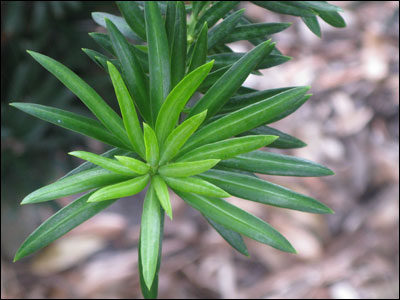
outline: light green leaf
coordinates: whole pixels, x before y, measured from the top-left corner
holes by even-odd
[[[206,159],[227,159],[243,153],[249,152],[260,148],[265,146],[271,143],[278,138],[277,136],[265,135],[267,136],[258,135],[253,136],[248,136],[230,139],[204,145],[200,147],[188,152],[182,156],[178,157],[177,161],[181,162],[188,161],[194,161]]]
[[[192,96],[198,87],[210,71],[213,65],[213,61],[212,61],[196,69],[182,79],[174,89],[170,93],[161,107],[156,123],[155,127],[158,140],[161,146],[165,140],[172,131],[179,120],[179,116],[186,103]]]
[[[162,207],[171,220],[173,219],[172,214],[172,209],[170,201],[169,192],[166,184],[162,177],[158,175],[152,177],[152,184],[157,196],[160,203]]]
[[[162,176],[173,177],[186,177],[196,175],[201,173],[211,168],[217,164],[221,160],[217,159],[208,159],[206,160],[202,160],[190,162],[171,163],[160,167],[158,171]]]
[[[112,204],[117,200],[106,201],[99,203],[87,203],[87,200],[92,193],[88,193],[75,200],[71,203],[57,212],[40,225],[35,231],[28,236],[18,250],[14,258],[14,262],[29,255],[43,248],[96,214]]]
[[[198,176],[206,180],[207,180],[220,187],[237,197],[279,207],[313,213],[326,214],[333,213],[333,211],[325,205],[318,201],[312,198],[295,192],[283,187],[263,180],[258,178],[242,174],[212,169]]]
[[[116,155],[115,158],[122,164],[136,173],[141,175],[146,174],[149,172],[150,167],[145,163],[141,161],[130,157],[124,156],[120,156]]]
[[[295,253],[295,249],[291,245],[281,234],[268,224],[262,220],[227,202],[221,199],[176,191],[176,192],[183,200],[206,216],[225,227],[260,242],[271,246],[282,251],[293,253]]]
[[[98,190],[93,194],[89,197],[88,202],[98,202],[113,199],[131,196],[137,194],[145,188],[149,180],[150,176],[148,174],[143,176],[137,177],[132,179],[115,184],[107,186]]]
[[[153,129],[145,123],[143,123],[144,135],[144,139],[146,154],[146,161],[149,163],[151,167],[155,167],[157,164],[159,160],[159,148],[157,138],[155,133]]]
[[[143,158],[145,157],[145,150],[143,138],[143,133],[141,128],[139,122],[135,107],[133,101],[125,84],[120,74],[116,68],[111,62],[107,62],[108,66],[108,70],[113,84],[116,96],[118,101],[122,116],[126,132],[132,145],[134,150]]]
[[[188,193],[194,193],[204,195],[206,196],[221,197],[223,198],[232,196],[226,192],[222,189],[206,181],[199,178],[193,177],[178,178],[174,177],[162,177],[166,182],[172,189]]]
[[[208,111],[205,111],[186,120],[171,132],[171,133],[166,140],[161,149],[161,155],[159,164],[162,165],[174,158],[181,148],[201,124],[204,120]]]

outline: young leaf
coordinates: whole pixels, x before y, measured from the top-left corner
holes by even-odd
[[[143,176],[137,177],[132,179],[115,184],[107,186],[98,190],[93,194],[89,197],[88,202],[98,202],[113,199],[131,196],[137,194],[145,188],[149,180],[150,176],[148,174]]]
[[[228,138],[259,126],[268,122],[277,115],[288,110],[298,99],[302,97],[309,88],[310,87],[299,87],[283,92],[259,102],[229,114],[203,127],[193,135],[181,150],[180,154],[182,154],[199,146]]]
[[[221,225],[214,221],[209,217],[208,217],[203,214],[203,216],[212,227],[235,249],[242,254],[246,256],[249,256],[249,254],[246,246],[241,235],[240,234]]]
[[[122,175],[131,176],[137,176],[138,174],[134,172],[120,163],[116,160],[104,157],[90,152],[82,151],[72,151],[74,152],[69,152],[68,154],[88,161],[101,167],[108,170]]]
[[[178,157],[177,161],[181,162],[188,161],[194,161],[206,159],[227,159],[235,156],[239,154],[249,152],[258,149],[267,145],[271,143],[279,137],[267,135],[265,136],[260,135],[254,136],[248,136],[230,139],[225,140],[209,144],[204,145],[189,152],[188,152],[182,156]]]
[[[152,182],[146,194],[143,206],[140,234],[140,261],[144,280],[147,288],[150,290],[152,286],[156,273],[160,247],[159,247],[161,231],[160,233],[161,211],[160,204],[157,198]]]
[[[272,50],[273,46],[267,41],[254,48],[253,50],[249,52],[233,65],[207,92],[195,105],[191,110],[188,117],[192,116],[206,109],[208,110],[207,117],[208,119],[212,116],[221,108],[243,83],[250,73],[262,59],[266,55]]]
[[[110,132],[111,132],[123,143],[127,138],[121,118],[111,109],[97,93],[97,92],[72,71],[65,66],[51,58],[41,54],[31,51],[27,51],[31,56],[56,77],[81,100]]]
[[[152,128],[145,123],[143,123],[144,135],[144,140],[146,152],[146,160],[150,165],[152,167],[156,166],[159,160],[159,148],[157,138],[155,133]]]
[[[145,41],[146,40],[146,36],[145,23],[143,11],[139,8],[139,4],[134,1],[117,1],[117,5],[126,22],[132,30],[134,32],[142,39]]]
[[[252,24],[237,26],[234,30],[224,37],[223,42],[225,43],[229,43],[242,40],[249,40],[254,38],[258,38],[262,37],[263,38],[267,35],[269,35],[280,32],[288,28],[292,23],[255,23],[257,24]]]
[[[202,65],[206,64],[207,52],[208,49],[207,44],[207,37],[208,27],[207,23],[204,23],[204,24],[197,39],[192,52],[191,54],[191,58],[188,70],[188,72],[191,72]]]
[[[106,129],[103,125],[97,121],[74,113],[59,109],[37,104],[29,103],[10,103],[10,105],[27,113],[40,119],[70,130],[80,133],[98,140],[110,145],[122,148],[129,149],[129,145],[123,143]]]
[[[255,151],[247,153],[241,154],[233,158],[221,162],[221,165],[224,166],[242,170],[271,175],[288,176],[315,177],[332,175],[334,174],[331,170],[323,166],[308,160],[286,155],[273,153],[264,151]]]
[[[162,165],[174,158],[181,148],[195,131],[199,127],[206,117],[207,111],[203,111],[203,112],[192,117],[186,120],[171,132],[171,133],[167,138],[161,149],[161,155],[159,164]]]
[[[20,204],[26,204],[42,202],[51,200],[75,194],[103,186],[123,181],[131,177],[128,176],[117,174],[101,168],[96,167],[70,176],[38,189],[26,196]]]
[[[82,196],[60,210],[45,221],[32,233],[25,240],[18,250],[14,258],[14,262],[31,254],[41,249],[79,225],[99,212],[114,203],[117,200],[104,201],[100,203],[87,203],[87,200],[92,193],[92,192]]]
[[[178,178],[174,177],[163,177],[166,182],[172,189],[184,192],[191,193],[201,194],[202,195],[216,197],[220,197],[224,198],[232,196],[226,192],[222,189],[206,181],[199,178],[193,177]]]
[[[213,60],[193,71],[182,79],[175,88],[171,91],[161,107],[156,123],[155,127],[158,140],[161,146],[165,140],[172,131],[179,120],[179,116],[186,103],[192,96],[198,87],[210,71],[213,65]]]
[[[186,177],[196,175],[202,173],[216,165],[220,160],[218,159],[208,159],[204,160],[188,162],[171,163],[160,167],[158,171],[162,176],[173,177]]]
[[[110,20],[106,20],[107,30],[109,31],[113,48],[121,64],[123,75],[126,81],[127,86],[141,114],[146,121],[151,121],[151,112],[149,108],[148,101],[149,96],[148,93],[148,86],[147,79],[135,54],[131,50],[128,42],[114,24]]]
[[[237,197],[270,205],[296,210],[313,213],[326,214],[333,213],[332,210],[322,203],[310,197],[300,194],[278,185],[247,175],[214,169],[215,170],[209,170],[204,173],[199,175],[203,179],[207,180],[220,187]]]
[[[168,43],[163,20],[157,2],[149,1],[144,3],[144,8],[149,56],[150,94],[150,98],[152,114],[152,120],[155,121],[159,110],[164,100],[167,96],[170,90],[170,67]]]
[[[150,168],[147,164],[139,160],[129,157],[116,155],[115,158],[122,164],[136,173],[139,174],[143,175],[148,173]]]
[[[136,111],[133,101],[125,84],[119,72],[111,62],[107,62],[108,66],[108,70],[113,84],[116,96],[118,101],[126,131],[134,150],[143,158],[145,157],[145,149],[144,145],[142,129],[141,129]]]
[[[171,220],[173,219],[172,214],[172,209],[170,201],[169,192],[166,184],[162,177],[158,175],[152,177],[152,184],[157,196],[160,203],[162,207]]]
[[[268,245],[285,252],[295,253],[295,249],[291,245],[281,234],[268,224],[262,220],[227,202],[221,199],[212,197],[207,197],[190,193],[175,191],[183,200],[206,216],[209,217],[223,226],[255,240]]]

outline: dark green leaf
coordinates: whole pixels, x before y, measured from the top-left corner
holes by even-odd
[[[207,37],[208,27],[207,23],[204,23],[204,24],[197,39],[192,52],[188,72],[190,72],[194,70],[202,65],[206,63],[207,53]]]
[[[144,40],[146,40],[146,35],[144,15],[142,10],[140,9],[138,4],[134,1],[117,1],[117,5],[125,20],[129,26],[138,36]]]
[[[109,19],[118,29],[125,37],[138,41],[141,41],[141,38],[138,36],[132,31],[127,23],[124,18],[107,13],[99,12],[92,12],[92,17],[95,22],[99,25],[105,28],[107,27],[106,24],[105,19]]]
[[[303,17],[307,17],[316,15],[316,12],[315,12],[311,9],[304,7],[300,7],[292,5],[293,4],[288,1],[250,1],[253,3],[259,6],[278,13],[291,15]]]
[[[199,20],[196,25],[196,31],[200,30],[204,23],[207,22],[209,28],[216,24],[218,20],[226,16],[229,11],[239,4],[240,1],[217,1],[219,2],[214,2],[212,6],[207,10],[205,12],[201,17]]]
[[[257,23],[253,24],[237,26],[231,33],[224,38],[224,43],[228,43],[243,40],[249,40],[254,38],[258,38],[262,37],[265,41],[265,36],[280,32],[284,30],[289,27],[292,23]]]
[[[309,17],[302,17],[303,22],[304,22],[309,29],[316,35],[319,37],[321,37],[321,32],[320,25],[319,25],[317,17],[313,16]]]
[[[93,33],[89,33],[89,36],[100,46],[108,52],[109,52],[109,54],[115,55],[114,48],[113,50],[112,44],[110,38],[107,34],[95,32],[91,32]]]
[[[340,14],[334,11],[319,11],[319,15],[324,21],[332,26],[339,28],[343,28],[346,27],[346,24],[344,20],[340,15]]]

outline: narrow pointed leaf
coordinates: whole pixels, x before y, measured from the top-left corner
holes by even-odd
[[[153,122],[155,121],[159,110],[164,100],[167,96],[170,90],[170,67],[168,43],[163,20],[157,2],[149,1],[144,3],[144,10],[145,14],[147,38],[148,44],[150,88],[150,98]]]
[[[188,193],[194,193],[203,195],[207,196],[218,197],[226,198],[231,196],[222,189],[206,181],[199,178],[193,177],[178,178],[174,177],[162,177],[165,181],[172,189]]]
[[[110,62],[108,62],[108,69],[114,88],[115,93],[118,101],[122,116],[124,125],[128,136],[134,150],[143,158],[145,157],[145,149],[144,145],[142,129],[140,126],[134,103],[124,82],[120,74],[114,65]]]
[[[203,127],[192,136],[181,150],[180,154],[182,154],[199,146],[228,138],[267,123],[276,116],[286,111],[303,96],[310,87],[299,87],[278,94],[272,97],[246,107],[235,112],[229,114]]]
[[[51,200],[75,194],[114,183],[123,181],[130,178],[129,176],[122,175],[100,168],[96,167],[70,176],[38,189],[26,196],[21,203],[22,204],[37,203]]]
[[[204,217],[211,226],[220,234],[222,238],[226,241],[236,250],[242,254],[246,256],[249,256],[249,254],[246,246],[241,235],[240,234],[221,225],[214,221],[209,217],[203,215]]]
[[[319,37],[321,37],[321,32],[320,25],[319,25],[317,17],[313,16],[311,17],[302,17],[303,22],[304,22],[309,29],[316,35]]]
[[[181,148],[201,124],[204,120],[208,111],[205,111],[186,120],[171,132],[171,133],[167,138],[161,149],[161,155],[159,164],[162,165],[174,158]]]
[[[178,84],[170,93],[161,107],[155,126],[158,140],[161,145],[172,131],[178,122],[180,114],[182,110],[211,69],[213,65],[213,61],[212,61],[196,69],[189,74],[181,81]]]
[[[277,249],[287,252],[295,253],[295,249],[291,245],[280,233],[267,223],[255,216],[221,199],[212,197],[207,197],[199,195],[181,192],[175,192],[186,202],[206,216],[225,227],[260,242],[271,246]]]
[[[90,35],[89,36],[100,46],[110,54],[115,55],[114,49],[113,49],[111,41],[109,35],[103,33],[93,32],[88,34]]]
[[[89,56],[89,58],[93,61],[100,67],[104,69],[103,64],[100,62],[101,60],[106,61],[110,60],[108,57],[102,54],[101,53],[94,50],[88,49],[86,48],[82,48],[82,52],[83,50],[85,54]]]
[[[125,141],[127,137],[123,125],[121,118],[111,109],[97,93],[97,92],[78,76],[65,66],[51,58],[41,54],[31,51],[27,52],[44,67],[56,77],[81,100],[92,112],[108,130],[114,134],[121,142]]]
[[[300,7],[292,5],[287,1],[250,1],[254,4],[272,11],[279,13],[297,16],[303,17],[307,17],[316,15],[317,13],[315,12],[311,9],[304,7]]]
[[[101,12],[92,12],[92,17],[95,22],[99,25],[105,28],[107,28],[106,22],[105,19],[109,19],[118,29],[125,37],[138,41],[141,41],[141,38],[132,31],[127,23],[124,18],[107,13]]]
[[[261,37],[265,40],[265,36],[280,32],[288,28],[292,23],[257,23],[255,24],[251,24],[238,26],[230,33],[223,39],[224,43],[229,43],[242,40],[248,40]]]
[[[159,148],[157,138],[155,133],[152,128],[145,123],[143,123],[144,135],[144,139],[146,155],[146,160],[152,167],[156,166],[159,160]]]
[[[171,163],[160,167],[158,171],[162,176],[173,177],[186,177],[196,175],[202,173],[216,165],[220,160],[218,159],[209,159],[205,160],[202,160],[190,162]]]
[[[209,1],[193,1],[192,4],[192,13],[197,17],[204,7],[209,4]]]
[[[98,140],[110,145],[122,148],[131,148],[125,143],[123,143],[105,128],[102,124],[95,120],[74,113],[59,109],[32,103],[10,103],[10,105],[27,113],[40,119],[70,130],[74,131]]]
[[[296,1],[299,5],[306,6],[306,7],[320,11],[344,11],[340,7],[330,4],[325,1]]]
[[[141,269],[145,285],[149,291],[151,289],[156,273],[160,247],[159,247],[161,231],[160,233],[161,213],[160,204],[158,200],[152,183],[147,191],[143,206],[140,234],[140,248],[139,246]]]
[[[107,28],[110,34],[112,44],[114,51],[120,62],[124,79],[132,97],[140,112],[144,119],[151,122],[151,114],[148,103],[148,86],[147,79],[141,67],[138,59],[134,53],[130,49],[129,43],[127,41],[115,25],[110,20],[106,20]]]
[[[207,118],[209,118],[215,114],[229,99],[233,95],[246,79],[251,72],[261,60],[261,59],[271,51],[273,47],[268,40],[267,42],[261,44],[245,55],[230,68],[207,92],[196,104],[190,111],[189,117],[206,109],[208,109]]]
[[[206,159],[222,159],[222,160],[230,158],[240,154],[249,152],[258,149],[267,145],[271,143],[278,138],[277,136],[265,135],[267,136],[258,135],[253,136],[248,136],[230,139],[204,145],[193,150],[188,152],[182,156],[178,157],[177,161],[181,162],[188,161],[194,161]]]
[[[155,191],[158,199],[162,207],[171,220],[173,219],[172,214],[172,209],[170,201],[169,192],[166,184],[162,177],[158,175],[152,177],[152,184]]]
[[[322,203],[312,198],[295,192],[283,187],[263,180],[258,178],[237,173],[212,169],[198,176],[209,181],[227,191],[233,195],[241,198],[274,206],[307,212],[313,213],[326,214],[333,213],[332,210]]]
[[[196,26],[196,31],[200,30],[204,23],[207,22],[209,28],[216,24],[218,20],[226,16],[229,11],[239,4],[240,1],[220,1],[218,2],[214,2],[212,6],[207,10],[205,12],[201,17],[197,23]]]
[[[143,175],[148,173],[150,168],[147,164],[139,160],[129,157],[116,155],[115,158],[123,165],[135,172],[135,173]]]
[[[131,176],[137,176],[138,174],[134,172],[130,169],[126,167],[116,160],[104,157],[105,156],[98,155],[90,152],[82,151],[72,151],[74,152],[69,152],[68,154],[88,161],[101,167],[108,170],[122,175]]]
[[[134,32],[142,39],[145,41],[146,39],[146,35],[144,15],[142,10],[140,9],[138,4],[134,1],[117,1],[117,5],[126,22],[132,30]]]
[[[333,175],[334,173],[329,169],[321,165],[308,160],[286,155],[262,151],[255,151],[242,154],[230,159],[222,161],[220,165],[243,170],[270,175],[291,176],[314,177]]]
[[[129,180],[117,183],[118,184],[109,185],[98,190],[89,197],[88,202],[97,202],[125,197],[131,196],[137,194],[143,190],[146,186],[149,180],[149,175],[145,175],[143,176],[137,177]]]
[[[290,135],[268,126],[261,126],[259,127],[258,127],[242,133],[238,135],[240,136],[253,135],[275,135],[279,137],[279,138],[270,144],[267,146],[271,148],[288,149],[305,147],[307,144],[300,140]]]
[[[96,214],[112,204],[117,200],[106,201],[99,203],[87,203],[87,200],[92,193],[88,193],[75,200],[71,203],[57,212],[40,225],[33,233],[31,233],[18,250],[14,258],[14,262],[35,252],[43,248]]]
[[[319,16],[322,19],[328,24],[334,27],[341,28],[347,27],[346,26],[346,24],[344,20],[339,13],[338,13],[334,11],[319,11]]]
[[[229,15],[220,23],[212,28],[208,33],[208,46],[207,46],[209,50],[226,38],[232,31],[236,30],[235,28],[239,21],[241,17],[244,13],[245,9],[241,9]]]
[[[189,73],[202,65],[206,64],[207,52],[208,49],[207,44],[207,37],[208,27],[207,23],[204,23],[204,24],[197,39],[192,52],[191,54],[191,58],[188,70]]]

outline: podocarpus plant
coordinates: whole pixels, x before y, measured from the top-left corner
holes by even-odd
[[[136,194],[148,187],[144,201],[139,242],[139,270],[142,292],[145,297],[156,297],[161,259],[161,247],[165,212],[172,220],[173,214],[168,187],[188,204],[198,210],[215,230],[234,248],[244,255],[248,255],[241,234],[286,252],[296,252],[290,243],[269,224],[222,199],[231,195],[248,200],[299,211],[322,214],[333,213],[330,208],[314,199],[261,179],[255,173],[283,176],[324,176],[334,174],[328,168],[300,158],[258,150],[263,147],[287,149],[306,146],[301,140],[268,126],[293,112],[309,99],[308,87],[286,87],[260,91],[241,86],[250,73],[261,75],[259,69],[269,68],[288,61],[289,57],[283,55],[266,36],[285,30],[290,23],[254,23],[244,15],[244,9],[237,10],[239,1],[182,3],[170,2],[117,2],[123,17],[102,13],[93,13],[94,21],[107,29],[107,33],[90,33],[91,37],[108,52],[108,56],[94,50],[82,49],[85,53],[109,74],[119,105],[122,118],[87,84],[67,67],[49,57],[29,50],[30,55],[55,76],[81,100],[98,119],[87,118],[67,111],[31,103],[12,103],[11,105],[41,119],[96,139],[114,147],[101,155],[83,151],[74,151],[69,154],[87,161],[55,182],[31,193],[23,199],[22,204],[43,202],[82,192],[89,191],[50,217],[27,238],[14,256],[16,261],[44,247],[121,198]],[[300,16],[314,34],[321,35],[317,17],[336,27],[345,26],[337,7],[322,1],[259,1],[254,4],[278,13]],[[255,47],[247,53],[236,53],[226,44],[240,40],[249,40]]]

